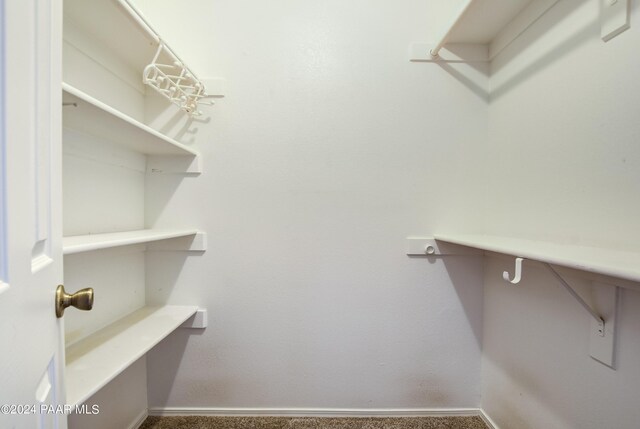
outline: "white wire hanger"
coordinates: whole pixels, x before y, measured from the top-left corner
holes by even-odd
[[[157,51],[151,63],[144,68],[143,75],[143,82],[151,87],[192,116],[202,116],[202,111],[198,109],[200,105],[213,105],[213,101],[203,100],[211,96],[206,94],[204,85],[175,55],[161,40]],[[172,64],[163,64],[158,61],[163,52],[167,54],[173,60]]]

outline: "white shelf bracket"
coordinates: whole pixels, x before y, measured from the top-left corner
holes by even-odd
[[[208,316],[207,309],[199,308],[194,315],[184,322],[179,328],[198,329],[205,329],[208,325]]]
[[[586,302],[549,263],[543,262],[543,264],[549,271],[567,291],[587,312],[591,318],[589,344],[589,353],[592,358],[614,369],[615,324],[618,301],[618,287],[596,283],[592,284],[592,297],[598,311]],[[512,280],[508,271],[503,271],[503,279],[513,284],[519,283],[522,278],[522,264],[524,258],[517,257],[515,261],[515,272]]]
[[[615,329],[618,303],[619,287],[594,282],[592,286],[592,292],[593,300],[597,305],[598,311],[588,304],[560,275],[549,263],[543,263],[560,283],[583,308],[588,312],[591,317],[589,351],[592,358],[614,369]]]
[[[604,320],[597,312],[592,309],[590,305],[586,303],[582,297],[568,284],[552,266],[548,263],[543,263],[553,275],[560,283],[570,294],[573,298],[577,300],[580,305],[585,309],[601,328],[598,333],[602,336],[604,336]]]

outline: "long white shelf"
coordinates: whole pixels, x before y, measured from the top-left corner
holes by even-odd
[[[167,239],[189,236],[197,234],[198,230],[189,229],[187,230],[159,230],[147,229],[142,230],[122,232],[73,236],[63,237],[63,252],[65,255],[127,245],[145,243]]]
[[[519,36],[559,0],[464,0],[461,7],[453,17],[442,16],[443,21],[449,21],[449,25],[442,29],[442,33],[438,40],[448,44],[485,46],[484,50],[471,53],[458,46],[452,51],[448,51],[445,45],[438,60],[446,60],[458,61],[472,58],[472,61],[489,61]],[[429,55],[429,50],[437,45],[426,44],[415,44],[412,48],[412,60],[421,61],[434,61]]]
[[[127,0],[64,0],[64,26],[69,27],[74,26],[82,33],[107,46],[110,51],[115,53],[142,78],[143,69],[150,63],[156,52],[159,40],[156,32],[142,17],[142,13]]]
[[[640,252],[634,252],[611,249],[554,243],[485,235],[472,235],[438,234],[433,237],[437,240],[493,252],[511,255],[575,269],[638,282],[640,281]]]
[[[451,30],[448,40],[449,43],[464,43],[487,44],[491,43],[506,26],[525,9],[535,3],[540,3],[546,0],[472,0],[468,8],[463,15]]]
[[[75,405],[83,402],[141,357],[193,315],[197,312],[198,306],[164,306],[160,307],[145,307],[132,313],[84,339],[68,347],[66,351],[66,368],[67,404]]]
[[[63,103],[74,103],[78,106],[68,106],[64,108],[63,121],[64,127],[76,130],[116,144],[121,145],[138,152],[150,155],[181,155],[194,157],[198,155],[198,152],[172,139],[68,84],[63,82]]]

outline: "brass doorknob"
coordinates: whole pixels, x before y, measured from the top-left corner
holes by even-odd
[[[56,290],[55,305],[57,319],[63,316],[65,308],[72,306],[78,309],[87,311],[92,309],[94,297],[94,292],[92,288],[88,288],[82,289],[73,294],[66,293],[63,285],[59,285]]]

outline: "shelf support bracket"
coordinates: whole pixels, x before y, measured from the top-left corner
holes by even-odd
[[[544,264],[552,274],[566,290],[570,293],[573,298],[577,300],[580,305],[587,311],[596,322],[600,328],[598,333],[602,336],[604,336],[604,325],[605,323],[602,317],[588,304],[584,300],[560,275],[549,263],[544,263]]]
[[[588,312],[592,319],[590,329],[589,353],[592,358],[614,369],[615,332],[617,311],[619,296],[619,287],[611,285],[599,283],[594,281],[592,285],[593,297],[598,306],[599,313],[582,298],[562,277],[549,263],[544,263],[550,272],[571,295],[575,299],[579,302],[584,309]]]

